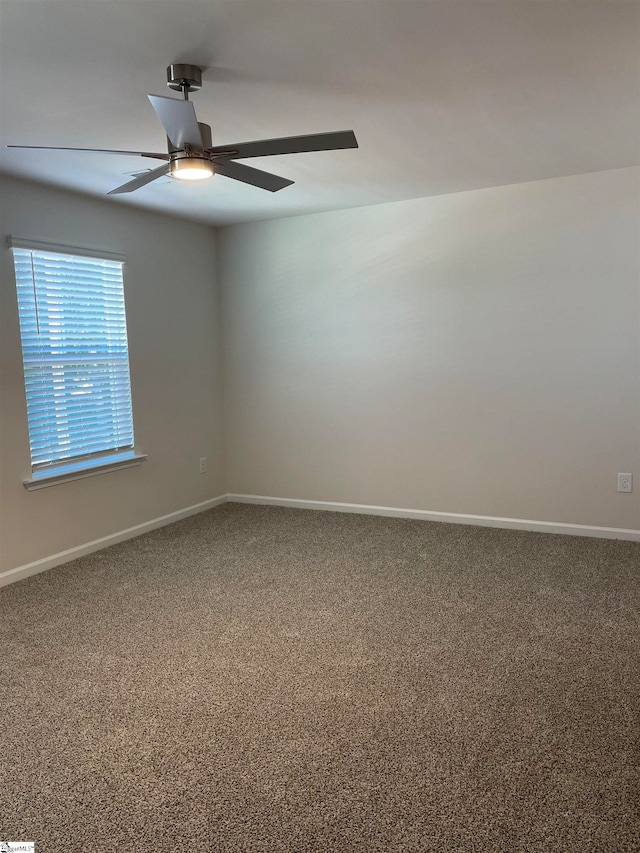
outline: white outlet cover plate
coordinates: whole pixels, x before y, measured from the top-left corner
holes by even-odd
[[[630,473],[618,473],[618,492],[624,492],[628,493],[632,492],[633,488],[633,475]]]

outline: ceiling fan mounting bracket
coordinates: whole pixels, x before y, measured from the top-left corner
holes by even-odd
[[[202,85],[202,70],[200,67],[188,64],[172,64],[167,67],[167,86],[171,89],[185,93],[197,91],[201,89]]]

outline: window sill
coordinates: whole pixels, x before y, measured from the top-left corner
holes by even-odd
[[[96,461],[92,464],[86,462],[68,466],[64,468],[34,476],[23,481],[24,488],[30,491],[41,489],[67,482],[106,473],[123,468],[136,466],[147,460],[147,455],[133,453],[129,455],[117,454],[111,459],[105,458]]]

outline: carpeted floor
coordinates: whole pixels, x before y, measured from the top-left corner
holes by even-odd
[[[0,838],[36,841],[36,853],[308,853],[443,851],[447,853],[621,853],[640,850],[639,742],[640,674],[639,608],[640,552],[639,544],[364,516],[229,504],[0,590],[1,673]]]

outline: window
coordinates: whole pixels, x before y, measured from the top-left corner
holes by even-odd
[[[120,465],[135,464],[143,458],[135,455],[126,322],[122,274],[123,258],[68,253],[58,246],[50,250],[12,238],[23,358],[32,473],[32,479],[24,482],[27,488],[34,488]]]

